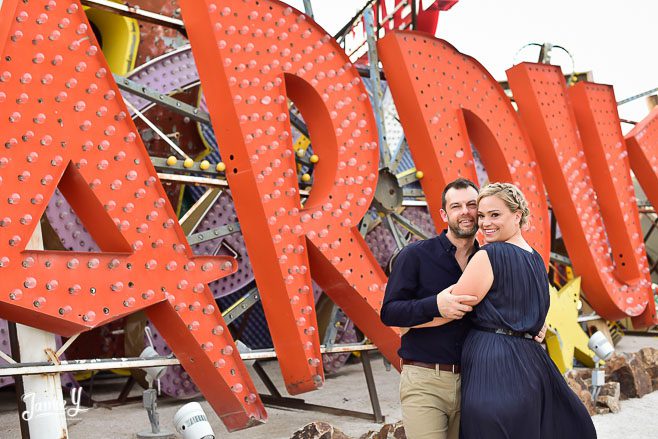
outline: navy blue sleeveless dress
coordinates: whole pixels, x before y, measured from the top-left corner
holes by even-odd
[[[540,344],[531,339],[472,329],[463,345],[462,360],[462,399],[460,435],[462,439],[585,439],[596,438],[596,432],[587,410],[570,388],[551,359]],[[494,276],[493,285],[485,297],[475,308],[471,316],[475,327],[495,329],[501,328],[521,333],[537,334],[542,327],[550,304],[548,281],[544,264],[539,254],[505,242],[496,242],[484,246],[492,265]]]

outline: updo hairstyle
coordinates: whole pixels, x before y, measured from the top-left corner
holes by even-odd
[[[522,227],[527,224],[530,213],[527,201],[524,195],[518,187],[510,183],[490,183],[480,190],[477,200],[479,205],[480,200],[486,197],[495,196],[502,200],[512,213],[521,212],[520,227]]]

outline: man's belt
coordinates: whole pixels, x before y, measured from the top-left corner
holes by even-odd
[[[425,368],[436,370],[444,371],[448,371],[459,375],[461,369],[459,364],[452,364],[430,363],[420,362],[411,360],[401,359],[401,365],[408,365]]]

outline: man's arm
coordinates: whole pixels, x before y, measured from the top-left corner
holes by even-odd
[[[440,317],[435,295],[420,299],[415,298],[416,293],[420,288],[419,281],[418,262],[415,252],[415,245],[410,245],[401,250],[395,261],[387,284],[381,311],[381,320],[386,326],[411,327],[429,322],[436,317]]]

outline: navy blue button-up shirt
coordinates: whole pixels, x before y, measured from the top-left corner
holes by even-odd
[[[436,300],[436,294],[458,281],[462,271],[455,257],[456,247],[448,240],[445,229],[439,236],[410,244],[403,249],[397,256],[387,283],[381,314],[381,321],[388,326],[409,327],[429,322],[435,317],[440,317]],[[401,347],[398,353],[401,358],[408,360],[431,363],[460,364],[462,345],[471,326],[470,318],[467,314],[464,318],[436,327],[411,329],[402,336]],[[475,241],[475,252],[480,247]]]

